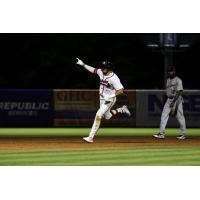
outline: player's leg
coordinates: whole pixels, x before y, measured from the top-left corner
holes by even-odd
[[[101,120],[102,118],[109,109],[113,106],[115,102],[113,102],[107,103],[103,101],[103,102],[96,114],[94,122],[90,133],[89,136],[93,138],[96,134],[100,126]]]
[[[105,119],[109,120],[111,117],[116,116],[123,114],[125,114],[129,116],[131,116],[131,114],[126,105],[123,106],[114,110],[110,110],[110,108],[105,114]]]
[[[93,142],[93,139],[95,135],[96,135],[101,123],[101,120],[105,113],[114,105],[112,101],[111,101],[108,103],[107,103],[103,100],[101,100],[100,103],[100,107],[96,114],[93,124],[93,125],[90,132],[88,137],[82,138],[86,141],[89,142]]]
[[[126,105],[126,102],[125,105],[122,106],[117,108],[118,109],[112,110],[111,109],[109,116],[110,114],[110,118],[113,116],[122,115],[120,114],[125,114],[129,116],[131,116],[131,114]],[[125,93],[124,95],[122,95],[118,97],[118,101],[127,102],[128,105],[129,99],[128,101],[128,97]]]
[[[108,109],[105,113],[104,116],[105,119],[108,120],[114,115],[111,110],[111,108],[115,105],[116,101],[116,97],[115,100],[114,98]]]
[[[93,139],[97,132],[99,128],[101,123],[101,119],[102,117],[100,115],[96,114],[92,127],[88,137],[82,138],[86,141],[89,142],[93,142]]]
[[[110,111],[113,117],[114,116],[122,114],[125,114],[129,116],[131,116],[131,114],[126,105],[122,105],[124,106],[118,108],[114,110],[112,110]]]
[[[169,118],[169,114],[171,110],[170,106],[170,102],[171,103],[169,99],[168,99],[165,104],[162,112],[160,124],[160,132],[161,134],[165,134],[165,129]]]
[[[178,106],[177,113],[176,117],[179,123],[180,127],[180,132],[178,137],[176,138],[179,139],[185,139],[186,127],[185,119],[183,111],[183,106],[182,101],[181,101]]]
[[[170,101],[168,98],[163,108],[163,110],[161,115],[160,128],[160,132],[158,134],[152,135],[157,138],[164,139],[165,137],[165,130],[167,123],[167,122],[169,118],[169,114],[171,110],[170,105]]]

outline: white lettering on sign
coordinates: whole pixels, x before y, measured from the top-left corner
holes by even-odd
[[[0,110],[31,110],[35,111],[40,110],[48,110],[49,108],[49,103],[47,102],[0,102]]]

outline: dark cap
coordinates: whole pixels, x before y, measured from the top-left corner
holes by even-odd
[[[101,63],[101,68],[103,68],[104,70],[104,68],[112,70],[113,68],[113,66],[109,60],[106,60]]]

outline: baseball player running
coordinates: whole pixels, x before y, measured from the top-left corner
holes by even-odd
[[[163,139],[165,138],[165,129],[169,116],[176,116],[177,119],[180,125],[180,132],[178,137],[176,138],[182,140],[186,138],[185,136],[185,132],[186,128],[184,115],[183,112],[183,100],[182,96],[183,92],[182,80],[176,76],[176,71],[175,67],[170,67],[168,70],[168,76],[166,88],[167,97],[168,97],[163,109],[161,117],[160,127],[160,131],[158,134],[152,135],[156,138]]]
[[[112,66],[110,62],[106,61],[102,62],[102,68],[95,68],[85,64],[83,61],[78,58],[77,59],[77,64],[84,67],[84,68],[90,72],[99,76],[100,80],[100,86],[99,90],[100,100],[100,107],[97,112],[94,121],[93,125],[88,137],[84,137],[83,140],[92,144],[94,136],[96,135],[101,123],[102,118],[109,120],[112,116],[121,114],[123,113],[129,116],[131,115],[126,105],[121,106],[123,107],[118,108],[115,110],[111,110],[111,108],[115,105],[116,99],[116,97],[123,94],[124,90],[124,88],[120,81],[118,77],[112,70]]]

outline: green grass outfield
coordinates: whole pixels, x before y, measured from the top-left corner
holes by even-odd
[[[19,165],[28,166],[32,165],[37,166],[58,166],[62,165],[67,166],[113,166],[125,166],[129,165],[140,166],[185,166],[183,165],[189,166],[200,165],[200,146],[189,146],[185,145],[177,146],[144,147],[134,147],[133,143],[133,147],[129,147],[123,148],[124,147],[94,148],[58,149],[54,150],[50,149],[30,150],[0,150],[0,166],[17,166]],[[0,128],[0,137],[7,136],[11,137],[34,136],[79,136],[81,137],[87,135],[90,129],[80,128],[16,128]],[[132,129],[126,128],[104,128],[100,130],[98,134],[102,136],[149,136],[157,132],[159,129],[140,129],[136,128]],[[196,136],[200,136],[200,129],[187,129],[187,133],[188,137]],[[178,129],[167,129],[167,134],[170,136],[174,136],[178,134]]]
[[[80,136],[80,137],[88,135],[90,128],[0,128],[0,137],[3,136],[55,136]],[[158,133],[159,129],[151,128],[101,128],[98,133],[98,135],[103,136],[149,136],[153,134]],[[187,128],[187,135],[190,136],[200,136],[200,129],[195,128],[191,129]],[[168,136],[175,136],[179,133],[179,129],[170,128],[166,130]]]

